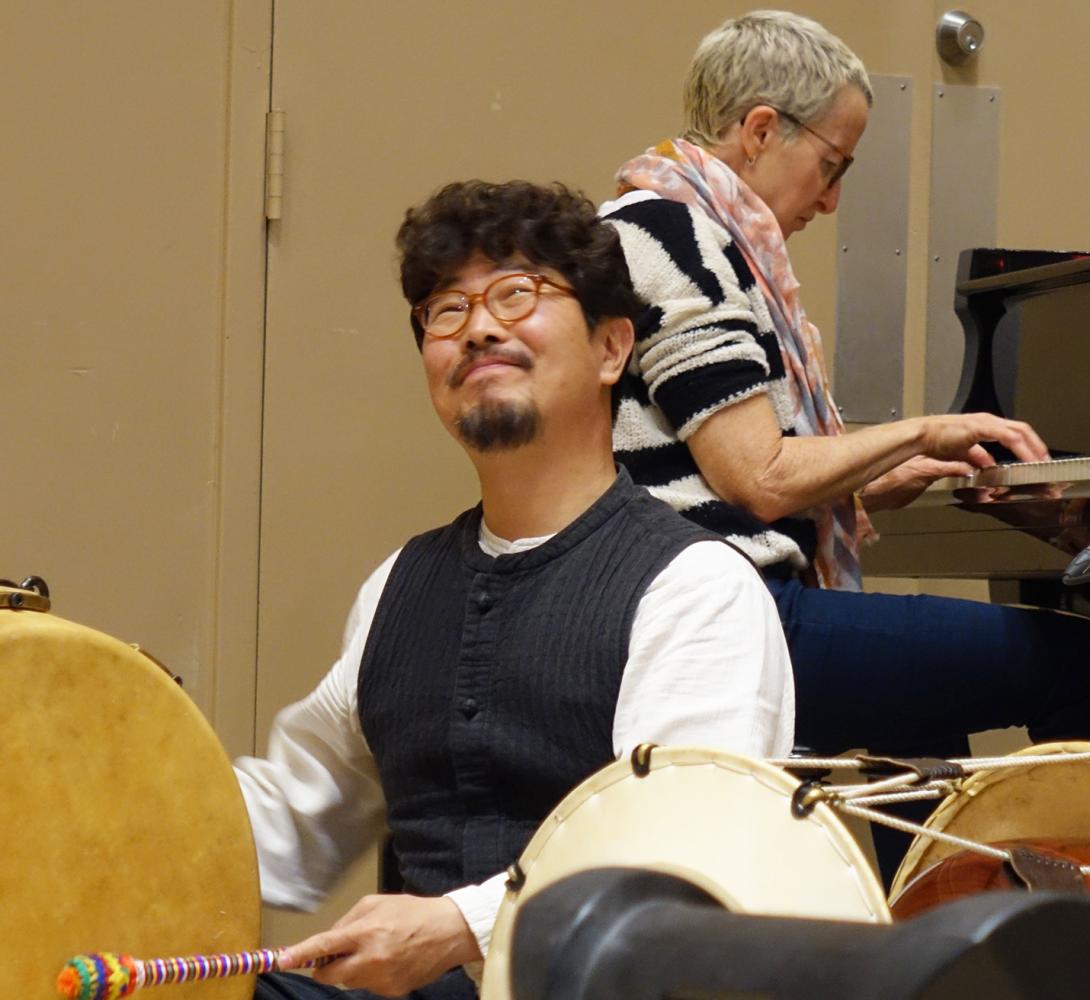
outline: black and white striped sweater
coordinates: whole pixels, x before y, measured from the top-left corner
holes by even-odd
[[[636,481],[698,524],[728,538],[769,574],[805,568],[814,554],[816,534],[812,520],[791,516],[767,525],[742,508],[721,500],[702,476],[685,442],[707,418],[722,408],[760,393],[767,394],[783,434],[794,435],[793,410],[774,327],[761,291],[743,257],[724,228],[699,211],[649,192],[635,191],[602,206],[602,214],[619,232],[636,293],[649,305],[636,324],[636,342],[628,370],[618,386],[619,406],[614,429],[614,452]]]

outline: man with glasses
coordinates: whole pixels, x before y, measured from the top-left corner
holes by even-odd
[[[793,692],[783,636],[771,600],[754,568],[738,552],[653,499],[613,462],[611,442],[611,389],[624,369],[634,339],[631,317],[639,311],[615,231],[596,217],[593,205],[562,187],[468,182],[448,186],[407,216],[398,236],[402,283],[431,398],[442,425],[461,443],[479,476],[482,503],[445,527],[414,538],[375,571],[359,593],[342,657],[312,695],[277,717],[267,761],[244,759],[237,764],[257,840],[264,898],[272,904],[305,906],[316,901],[379,828],[384,808],[406,894],[365,897],[334,927],[288,950],[285,967],[327,955],[343,955],[310,980],[286,974],[262,977],[259,998],[335,996],[334,982],[381,993],[443,1000],[477,995],[465,971],[485,954],[505,877],[540,822],[574,785],[642,742],[708,745],[759,757],[787,753],[792,741]]]

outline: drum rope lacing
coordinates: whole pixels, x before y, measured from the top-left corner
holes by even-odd
[[[942,798],[958,790],[954,783],[936,782],[932,785],[903,792],[895,792],[887,794],[860,796],[850,800],[852,804],[870,807],[905,802]]]
[[[823,802],[840,812],[913,835],[921,836],[1002,861],[1011,861],[1011,852],[906,820],[870,807],[898,802],[942,798],[961,789],[962,779],[943,779],[922,780],[920,774],[906,767],[902,774],[867,784],[830,785],[811,783],[807,793],[807,803]],[[1090,752],[1003,757],[951,759],[950,763],[960,766],[965,775],[990,770],[1025,769],[1053,764],[1090,762]],[[770,759],[769,764],[790,770],[862,770],[874,763],[861,758],[805,758]],[[1081,865],[1078,870],[1085,876],[1090,876],[1090,865]]]
[[[999,860],[1006,861],[1012,859],[1009,851],[930,828],[852,802],[832,803],[843,813],[893,828],[909,834],[926,836],[934,840],[945,843]],[[1090,874],[1090,866],[1083,866],[1079,869],[1085,874]]]
[[[1090,752],[1075,753],[1043,754],[1038,755],[968,758],[951,758],[950,762],[961,766],[967,775],[978,771],[1011,768],[1024,768],[1057,763],[1073,763],[1090,761]],[[766,763],[787,770],[797,769],[816,770],[861,770],[870,763],[861,757],[790,757],[770,759]]]

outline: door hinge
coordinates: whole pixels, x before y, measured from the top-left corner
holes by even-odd
[[[284,139],[286,113],[281,110],[270,110],[266,115],[265,216],[267,220],[277,220],[281,218],[283,193]]]

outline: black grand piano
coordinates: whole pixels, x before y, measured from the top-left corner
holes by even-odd
[[[1049,445],[1054,461],[1022,464],[997,450],[998,466],[968,477],[939,480],[907,509],[876,514],[874,520],[883,540],[863,553],[864,572],[870,575],[975,578],[992,580],[995,599],[1053,606],[1070,606],[1072,595],[1058,580],[1074,555],[1090,544],[1090,253],[987,249],[972,249],[960,254],[954,306],[965,331],[965,357],[959,386],[950,412],[987,411],[1030,422]]]

